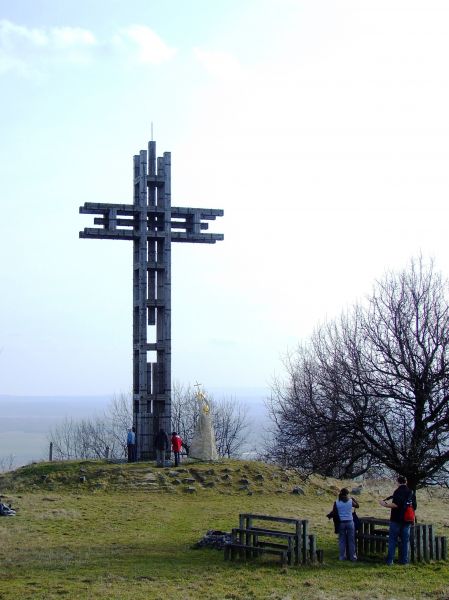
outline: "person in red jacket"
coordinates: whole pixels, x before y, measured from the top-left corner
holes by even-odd
[[[172,434],[171,440],[173,455],[174,453],[175,466],[178,466],[180,461],[180,454],[182,446],[182,440],[180,436],[178,435],[176,431],[175,430]]]

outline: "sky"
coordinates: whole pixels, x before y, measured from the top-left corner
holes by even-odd
[[[172,244],[172,379],[186,384],[199,381],[207,388],[269,388],[273,376],[283,374],[282,357],[310,335],[315,326],[366,296],[386,270],[404,268],[412,257],[434,258],[438,269],[449,275],[449,251],[447,240],[449,177],[449,2],[433,0],[164,0],[0,0],[0,283],[0,395],[88,395],[120,393],[131,389],[132,357],[132,246],[130,242],[78,239],[79,230],[92,225],[92,216],[77,212],[84,202],[132,203],[132,157],[147,146],[152,126],[158,153],[172,152],[172,205],[224,208],[224,216],[211,225],[211,232],[224,233],[224,241],[214,245]]]

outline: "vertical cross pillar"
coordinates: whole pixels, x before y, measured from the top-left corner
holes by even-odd
[[[137,433],[137,459],[154,459],[153,439],[160,427],[169,432],[171,424],[171,313],[171,162],[170,153],[164,153],[163,157],[156,158],[156,142],[150,142],[148,149],[148,165],[145,151],[134,157],[134,205],[139,216],[138,233],[134,240],[133,353],[134,384],[133,388],[134,410],[134,423]],[[148,326],[155,326],[154,339],[148,340]]]

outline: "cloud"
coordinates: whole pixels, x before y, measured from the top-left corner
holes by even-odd
[[[237,340],[233,339],[217,338],[211,338],[210,337],[209,342],[211,345],[220,347],[225,348],[234,348],[238,346],[238,344]]]
[[[24,26],[17,25],[7,20],[0,20],[0,40],[2,48],[11,49],[18,43],[28,43],[33,46],[44,46],[48,44],[48,36],[43,30],[37,29],[30,29]]]
[[[90,60],[92,48],[96,46],[97,42],[95,37],[90,31],[75,27],[31,28],[13,23],[7,20],[0,20],[0,74],[12,71],[30,75],[39,73],[42,69],[45,62],[85,62]]]
[[[77,27],[66,26],[47,28],[31,28],[5,20],[0,20],[0,74],[12,72],[30,76],[40,75],[52,65],[67,64],[84,64],[99,60],[112,60],[123,57],[127,62],[131,61],[141,64],[158,65],[171,59],[176,54],[176,49],[169,47],[154,31],[143,25],[133,25],[112,34],[108,39],[100,40],[89,30]]]
[[[160,64],[169,60],[176,54],[176,49],[169,47],[156,33],[146,26],[142,25],[133,25],[122,30],[119,35],[115,38],[117,45],[132,51],[135,55],[139,62],[147,64]]]
[[[219,51],[209,51],[195,47],[194,51],[194,55],[198,62],[213,76],[219,79],[238,79],[244,77],[244,72],[240,63],[233,55],[227,52]]]
[[[76,46],[79,47],[89,47],[93,46],[97,43],[94,35],[89,31],[84,29],[71,27],[62,27],[58,28],[51,29],[51,39],[54,45],[61,48],[67,48]]]

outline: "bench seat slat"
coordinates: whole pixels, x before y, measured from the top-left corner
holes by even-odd
[[[256,534],[258,535],[272,537],[280,537],[286,539],[297,538],[296,533],[291,533],[264,529],[258,528],[250,527],[246,529],[244,528],[233,528],[231,532],[240,533]]]

